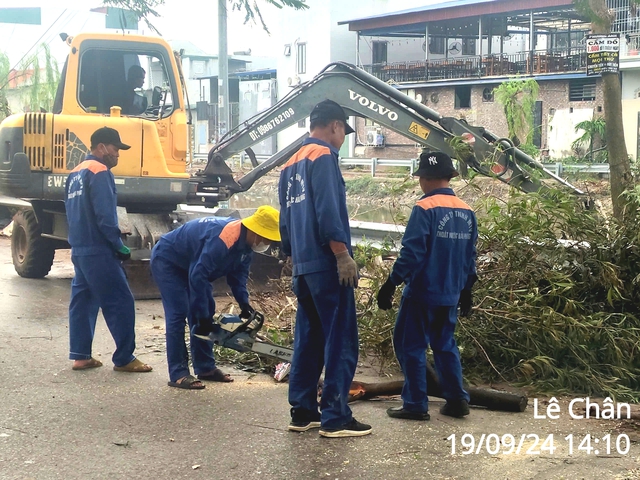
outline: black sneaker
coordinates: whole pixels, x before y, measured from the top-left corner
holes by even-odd
[[[457,418],[461,418],[469,414],[469,410],[468,401],[464,400],[451,401],[447,401],[444,406],[440,408],[440,413],[444,415]]]
[[[430,420],[430,416],[428,412],[421,412],[405,410],[403,407],[393,407],[386,410],[389,417],[402,419],[417,420],[426,421]]]
[[[369,425],[358,422],[354,417],[351,422],[341,427],[333,429],[323,428],[320,429],[319,434],[324,437],[330,438],[353,437],[362,436],[370,434],[372,430],[371,426]]]
[[[291,408],[291,415],[292,419],[288,427],[288,431],[304,432],[314,428],[318,428],[321,426],[320,415],[317,411],[315,412],[303,409],[297,409]]]

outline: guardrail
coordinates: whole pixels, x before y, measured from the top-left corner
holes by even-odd
[[[564,164],[560,162],[557,162],[553,164],[543,164],[545,168],[553,172],[558,176],[560,176],[565,173],[578,173],[576,172],[584,173],[609,174],[610,170],[608,163],[579,164]]]
[[[226,160],[231,163],[231,167],[235,167],[234,166],[237,161],[239,169],[243,169],[245,162],[250,166],[251,164],[250,160],[246,154],[242,153],[241,154],[234,156],[230,159]],[[198,164],[205,164],[208,159],[208,153],[193,153],[193,163]],[[256,158],[260,164],[271,157],[268,155],[256,155]]]
[[[370,167],[372,177],[375,177],[377,167],[408,167],[411,174],[417,170],[418,159],[390,159],[368,158],[340,158],[339,162],[341,167],[344,166],[366,166]]]
[[[417,168],[419,159],[383,159],[375,158],[340,158],[339,161],[340,166],[362,166],[369,167],[371,171],[371,175],[375,177],[377,167],[404,167],[409,169],[412,174]],[[230,159],[232,166],[237,161],[241,169],[245,162],[250,162],[246,155],[240,154]],[[193,153],[194,163],[205,163],[208,157],[208,153]],[[270,156],[256,156],[259,163],[268,159]]]
[[[410,159],[384,159],[373,157],[375,158],[340,158],[339,163],[341,167],[354,166],[360,166],[369,167],[373,178],[376,174],[377,167],[403,167],[408,168],[411,174],[418,169],[418,158]],[[543,164],[546,169],[560,176],[566,173],[591,173],[605,175],[609,174],[609,163],[564,164],[561,162]],[[240,168],[242,168],[245,162],[250,162],[245,154],[241,154],[231,159],[232,165],[237,161]],[[208,153],[196,153],[193,156],[195,163],[205,163],[208,157]],[[267,160],[270,156],[256,156],[259,162]]]
[[[351,220],[349,220],[352,246],[363,243],[379,248],[388,243],[395,244],[398,248],[406,227],[401,225]],[[212,208],[200,206],[184,205],[179,205],[177,211],[186,213],[191,216],[187,219],[209,216],[221,216],[238,215],[241,219],[255,212],[255,208],[229,208],[229,202],[221,202],[219,208]]]

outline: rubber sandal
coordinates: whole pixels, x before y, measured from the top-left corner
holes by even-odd
[[[103,365],[100,361],[93,358],[90,358],[86,364],[79,366],[72,366],[72,370],[82,370],[100,367]]]
[[[114,366],[112,370],[116,371],[134,373],[144,373],[152,371],[152,367],[142,362],[137,358],[128,364],[123,366]]]
[[[196,377],[200,380],[219,382],[225,383],[229,383],[235,381],[231,378],[230,374],[226,374],[222,372],[219,368],[217,368],[208,374],[199,375]]]
[[[194,383],[201,382],[197,379],[191,375],[187,375],[189,376],[184,377],[175,382],[169,381],[168,386],[182,389],[197,390],[205,389],[205,385],[201,384],[202,385],[194,385]]]

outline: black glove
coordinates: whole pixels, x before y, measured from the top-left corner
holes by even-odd
[[[472,300],[472,290],[462,290],[460,296],[459,300],[460,316],[465,317],[470,316],[472,308],[473,301]]]
[[[377,302],[378,308],[383,310],[387,310],[392,308],[392,302],[396,287],[391,281],[389,277],[381,287],[377,295]]]
[[[131,256],[130,249],[127,247],[123,245],[120,249],[115,252],[116,257],[121,261],[125,261],[129,260]]]
[[[213,318],[202,318],[197,320],[197,323],[194,327],[192,333],[197,336],[208,336],[213,330]]]
[[[240,304],[241,312],[239,316],[240,318],[249,319],[255,313],[255,309],[252,307],[247,303],[247,304]]]

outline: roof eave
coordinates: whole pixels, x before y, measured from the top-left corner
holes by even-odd
[[[338,22],[339,25],[348,24],[350,31],[362,31],[383,28],[448,20],[486,15],[513,14],[534,9],[573,7],[573,0],[495,0],[490,2],[480,2],[476,4],[455,6],[436,9],[426,9],[422,11],[400,13],[396,14],[392,13],[380,17],[359,19],[348,21]]]

